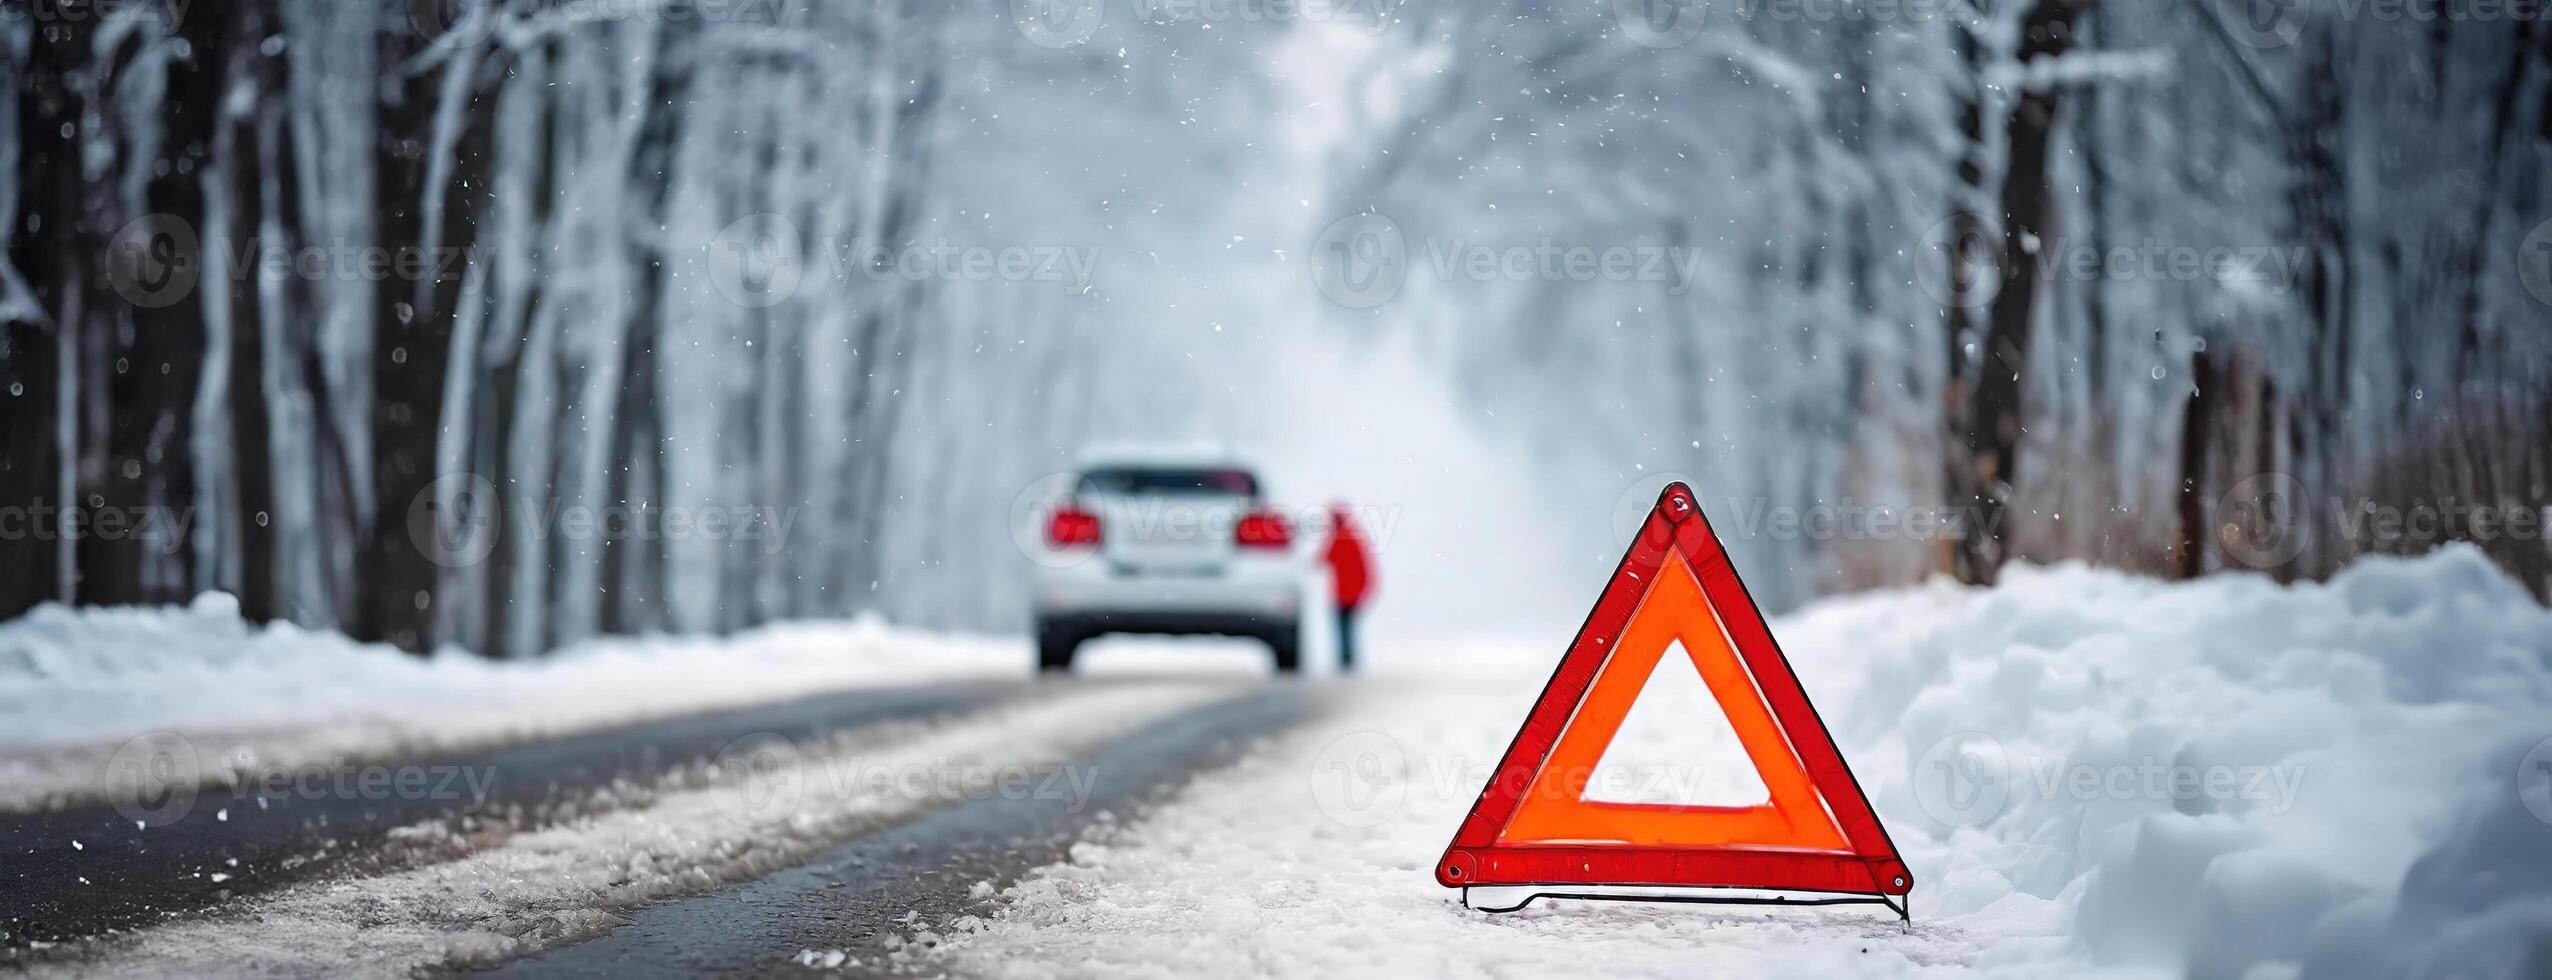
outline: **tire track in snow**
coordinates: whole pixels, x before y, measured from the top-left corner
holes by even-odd
[[[1035,694],[951,717],[917,731],[836,733],[828,743],[796,745],[794,762],[773,776],[800,790],[776,821],[736,817],[743,787],[730,779],[667,791],[641,805],[578,817],[547,828],[505,835],[456,859],[365,877],[326,876],[151,928],[13,956],[37,975],[259,975],[402,976],[424,969],[492,964],[537,949],[598,935],[618,924],[620,913],[655,900],[701,892],[791,866],[844,841],[932,809],[942,800],[836,777],[856,769],[984,768],[1061,762],[1169,714],[1228,697],[1236,685],[1226,682],[1128,680],[1030,685]],[[447,832],[429,824],[423,836]]]
[[[916,922],[942,922],[982,906],[993,890],[1039,867],[1064,859],[1082,829],[1143,806],[1186,783],[1187,777],[1229,763],[1254,740],[1280,734],[1306,719],[1326,700],[1315,686],[1281,684],[1230,699],[1191,708],[1095,750],[1077,763],[1091,776],[1084,797],[980,800],[943,808],[846,843],[798,866],[721,891],[647,908],[626,925],[591,941],[507,964],[491,972],[505,977],[572,977],[687,976],[715,972],[792,973],[803,951],[855,951],[823,965],[854,969],[883,966],[884,941]]]
[[[0,817],[0,946],[17,949],[139,927],[329,873],[376,873],[455,856],[453,844],[474,836],[539,829],[579,815],[636,804],[660,789],[679,786],[733,740],[758,731],[819,742],[839,733],[878,725],[922,722],[1019,696],[1034,688],[1026,682],[971,682],[842,692],[753,708],[710,712],[479,752],[435,755],[411,760],[364,760],[327,766],[319,795],[302,792],[307,783],[204,788],[186,816],[166,825],[142,826],[106,806]],[[422,794],[347,792],[329,776],[376,767],[419,771]],[[423,840],[394,830],[442,822],[459,834]]]

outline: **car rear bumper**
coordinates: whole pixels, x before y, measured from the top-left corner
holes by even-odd
[[[1303,566],[1285,559],[1238,559],[1212,574],[1188,576],[1138,573],[1095,559],[1075,566],[1042,568],[1034,584],[1034,610],[1041,621],[1073,620],[1129,624],[1112,632],[1223,632],[1215,629],[1178,629],[1178,624],[1288,624],[1298,619],[1306,582]]]
[[[1199,634],[1256,637],[1295,628],[1297,622],[1291,617],[1280,618],[1225,612],[1096,611],[1059,614],[1041,614],[1040,621],[1044,628],[1073,634],[1094,635],[1105,633],[1194,635]]]

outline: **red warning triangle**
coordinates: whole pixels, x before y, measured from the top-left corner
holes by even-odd
[[[1436,869],[1437,880],[1448,887],[1577,884],[1734,888],[1897,896],[1908,894],[1913,880],[1685,485],[1668,486]],[[1648,679],[1669,650],[1680,645],[1723,709],[1769,795],[1755,807],[1602,802],[1584,798],[1587,783]]]

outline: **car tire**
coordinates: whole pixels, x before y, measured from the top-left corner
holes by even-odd
[[[1301,667],[1299,632],[1295,627],[1288,626],[1270,629],[1263,636],[1273,655],[1275,670],[1281,674],[1291,675],[1300,673]]]
[[[1038,657],[1038,669],[1044,673],[1060,673],[1069,672],[1082,637],[1072,630],[1053,623],[1040,622],[1037,627]]]

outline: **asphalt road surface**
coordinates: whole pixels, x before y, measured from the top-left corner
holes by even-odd
[[[568,835],[597,815],[654,819],[659,798],[694,792],[733,776],[713,763],[749,740],[778,738],[796,746],[966,735],[978,727],[1033,744],[1038,731],[1004,711],[1070,717],[1079,698],[1104,706],[1161,685],[1158,678],[1061,679],[947,683],[847,691],[754,708],[676,717],[557,739],[419,759],[367,760],[466,776],[462,791],[406,794],[311,793],[287,786],[203,786],[186,819],[148,827],[103,804],[0,816],[0,965],[72,973],[165,969],[169,960],[132,957],[171,929],[254,930],[266,916],[260,899],[336,890],[468,858],[485,843],[553,829]],[[636,905],[603,909],[600,927],[526,938],[494,955],[417,964],[430,972],[583,977],[776,973],[800,949],[874,949],[915,915],[942,920],[986,904],[986,891],[1059,859],[1098,821],[1130,818],[1198,773],[1228,763],[1250,744],[1312,717],[1330,697],[1324,684],[1229,677],[1168,682],[1182,694],[1151,715],[1118,718],[1041,764],[1066,792],[954,795],[879,810],[877,819],[817,826],[784,865],[739,875],[702,870]],[[701,819],[699,808],[666,807],[662,819]]]

